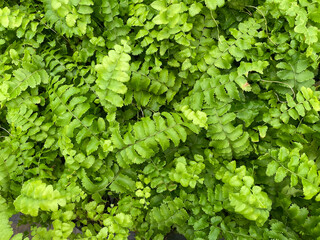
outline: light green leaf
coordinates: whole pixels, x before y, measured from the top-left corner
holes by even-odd
[[[83,14],[90,14],[94,11],[93,10],[90,6],[82,5],[81,5],[77,11],[78,13]]]
[[[295,120],[297,120],[299,118],[299,114],[298,113],[295,109],[291,108],[288,112],[291,117]]]
[[[296,110],[300,116],[304,117],[305,115],[305,110],[304,106],[300,103],[301,104],[297,104],[295,107]]]
[[[92,137],[87,145],[86,150],[87,154],[89,155],[98,149],[98,148],[100,144],[100,143],[96,137]]]
[[[210,10],[214,10],[218,7],[222,7],[225,3],[225,0],[205,0],[206,5]]]
[[[105,130],[106,126],[105,122],[103,118],[99,117],[98,120],[97,124],[98,122],[98,128],[100,132],[103,132]]]
[[[210,231],[208,237],[209,240],[217,240],[219,236],[221,230],[220,229],[220,228],[212,226],[211,228],[210,226]]]
[[[288,158],[289,154],[289,150],[287,148],[283,147],[281,147],[278,154],[278,157],[281,162],[283,162]]]
[[[167,8],[166,3],[166,1],[164,0],[159,0],[155,1],[151,3],[151,7],[159,11],[165,10]]]
[[[310,199],[316,195],[318,192],[319,194],[320,188],[317,186],[316,186],[309,181],[305,179],[302,179],[303,190],[304,196],[305,194],[305,199]]]
[[[267,168],[266,173],[267,176],[271,176],[275,174],[276,173],[279,166],[279,165],[276,161],[272,161],[268,164]]]
[[[113,183],[110,185],[110,189],[113,191],[120,193],[123,193],[128,191],[131,192],[135,191],[136,188],[135,181],[134,181],[128,176],[120,173],[115,179]]]
[[[167,18],[166,12],[163,12],[161,13],[155,17],[153,18],[152,22],[155,24],[159,25],[164,24],[168,24],[169,22]]]
[[[300,73],[295,75],[296,80],[299,82],[304,82],[314,78],[314,76],[313,72],[309,71],[310,70],[306,70]]]
[[[53,185],[47,185],[40,180],[31,180],[24,183],[22,187],[21,193],[14,202],[14,205],[17,211],[19,211],[25,214],[29,214],[32,216],[37,216],[39,209],[46,211],[57,211],[59,206],[65,206],[66,202],[65,200],[57,190],[53,190]]]
[[[275,178],[275,182],[280,182],[285,178],[287,174],[287,170],[284,168],[280,166],[277,170],[276,173]]]
[[[266,126],[258,126],[259,134],[261,138],[265,138],[267,130],[268,130],[268,126],[264,125]]]
[[[196,15],[200,12],[203,7],[203,5],[201,3],[195,2],[190,6],[189,11],[190,16],[192,16],[192,17]]]
[[[86,6],[94,5],[94,4],[93,0],[80,0],[79,4],[82,5],[88,5]]]
[[[77,19],[77,16],[73,14],[68,14],[66,17],[66,22],[69,27],[74,27]]]

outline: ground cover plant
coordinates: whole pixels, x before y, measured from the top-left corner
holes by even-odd
[[[320,136],[318,76],[319,56],[320,1],[307,0],[119,0],[0,0],[0,237],[5,240],[10,239],[13,234],[9,219],[15,213],[23,213],[22,222],[39,223],[32,228],[33,239],[127,239],[130,230],[140,239],[161,240],[171,231],[177,231],[190,240],[239,239],[320,239],[320,167],[319,148]],[[27,234],[17,234],[12,239],[27,239]],[[82,234],[72,233],[75,227],[81,229]]]

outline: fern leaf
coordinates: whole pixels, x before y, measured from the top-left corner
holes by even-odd
[[[267,194],[263,192],[261,187],[254,185],[254,180],[247,172],[247,171],[244,165],[236,169],[236,162],[232,161],[225,166],[220,166],[215,163],[216,167],[215,176],[218,180],[220,180],[225,184],[220,191],[225,191],[225,197],[229,199],[231,205],[234,209],[234,211],[242,215],[249,220],[256,221],[257,225],[261,226],[267,221],[271,207],[272,203]]]
[[[320,199],[320,177],[317,171],[316,165],[314,161],[309,160],[306,154],[300,155],[298,148],[290,150],[283,147],[278,150],[279,151],[275,150],[271,153],[267,153],[263,158],[268,158],[272,161],[268,162],[266,174],[269,176],[275,175],[275,182],[283,182],[284,178],[291,175],[291,186],[293,187],[298,184],[298,179],[300,179],[303,187],[303,192],[305,196],[305,199],[310,199],[317,195],[316,200],[319,201]]]
[[[136,187],[135,185],[135,181],[132,180],[131,177],[128,176],[124,174],[120,173],[115,177],[115,179],[110,186],[110,189],[115,192],[120,193],[128,192],[134,191]]]
[[[81,169],[80,174],[82,184],[86,190],[90,193],[94,193],[100,191],[101,191],[107,187],[109,183],[109,181],[108,177],[103,177],[102,181],[98,183],[93,183],[89,178],[87,175],[86,171],[83,169]],[[111,177],[110,175],[109,178]]]
[[[151,228],[156,228],[164,230],[165,229],[171,226],[176,225],[182,225],[188,220],[189,216],[187,212],[184,208],[184,205],[182,200],[178,198],[176,198],[173,200],[165,201],[158,207],[153,208],[148,215],[148,217],[150,220]]]
[[[9,100],[14,99],[21,95],[25,91],[29,88],[33,89],[42,84],[47,84],[49,80],[49,76],[44,68],[43,59],[39,56],[35,55],[30,61],[33,63],[25,63],[23,67],[13,71],[13,77],[8,82],[4,82],[2,88],[7,92],[7,96],[4,100]]]
[[[208,116],[208,130],[207,134],[211,139],[210,145],[214,147],[216,152],[217,156],[222,156],[223,158],[227,158],[231,159],[233,156],[238,157],[246,155],[251,151],[249,139],[249,134],[242,129],[242,125],[239,125],[235,128],[232,123],[235,120],[236,116],[235,114],[230,112],[225,114],[225,112],[232,106],[228,105],[219,104],[214,108],[206,110],[205,112]]]
[[[127,92],[127,88],[124,83],[128,82],[130,78],[129,73],[130,67],[129,62],[131,58],[127,53],[131,50],[128,45],[124,44],[124,46],[115,45],[115,50],[109,51],[108,56],[104,57],[101,64],[96,65],[95,69],[97,70],[98,78],[96,84],[96,91],[100,99],[102,99],[113,105],[117,107],[121,107],[124,103],[123,99],[121,95],[125,94]],[[105,102],[106,106],[109,105]]]
[[[39,209],[46,211],[58,211],[58,205],[63,206],[67,203],[62,195],[61,197],[60,191],[54,190],[52,185],[47,185],[40,180],[31,180],[24,183],[22,187],[21,193],[14,202],[14,205],[17,211],[19,211],[25,214],[28,214],[32,216],[38,216]]]
[[[0,230],[1,238],[7,240],[11,239],[12,235],[13,235],[13,231],[10,225],[9,218],[10,218],[12,214],[10,210],[9,209],[8,205],[3,197],[0,194]],[[18,239],[22,239],[22,234],[20,234],[20,236],[16,238]]]
[[[164,151],[166,149],[170,146],[170,139],[177,147],[181,141],[185,141],[187,134],[186,130],[197,131],[196,129],[186,122],[180,115],[173,113],[172,114],[164,112],[161,116],[157,114],[153,116],[153,120],[146,117],[139,122],[135,123],[133,127],[132,133],[127,132],[124,139],[120,139],[118,133],[114,132],[112,139],[115,145],[119,150],[116,154],[117,159],[120,166],[124,166],[124,164],[141,163],[154,156],[158,151],[158,143]],[[129,145],[123,145],[126,141]],[[135,142],[129,141],[125,139],[130,139]]]

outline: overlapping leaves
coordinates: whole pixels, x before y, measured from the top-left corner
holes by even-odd
[[[112,0],[26,0],[22,1],[0,1],[0,201],[1,235],[8,239],[12,236],[8,218],[16,212],[23,212],[27,221],[30,217],[44,226],[34,228],[32,234],[35,239],[124,239],[134,230],[138,239],[163,239],[173,228],[190,239],[314,239],[319,236],[318,202],[320,198],[319,156],[318,152],[320,139],[318,74],[320,46],[318,42],[320,5],[316,2],[289,0],[244,1],[228,0],[181,1],[145,0],[116,1]],[[72,233],[75,226],[81,227],[82,234]],[[54,228],[48,230],[45,222]],[[21,234],[14,239],[23,239]]]

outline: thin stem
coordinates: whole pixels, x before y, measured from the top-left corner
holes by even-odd
[[[218,24],[216,20],[213,16],[212,10],[211,12],[210,10],[210,14],[217,27],[218,39],[219,43],[220,41],[220,34]]]
[[[274,83],[278,83],[283,84],[287,86],[291,89],[292,92],[294,97],[293,97],[294,99],[296,95],[292,87],[288,84],[283,82],[277,81],[266,80],[260,79],[260,81],[269,82]]]
[[[255,9],[261,14],[264,19],[265,23],[265,28],[266,28],[265,30],[269,40],[275,45],[277,45],[277,44],[273,42],[273,41],[269,36],[268,30],[267,26],[268,26],[266,18],[262,11],[258,8],[254,6],[250,5],[249,5],[245,7],[250,7]]]
[[[12,134],[6,129],[0,126],[0,128],[7,132],[10,136]]]

